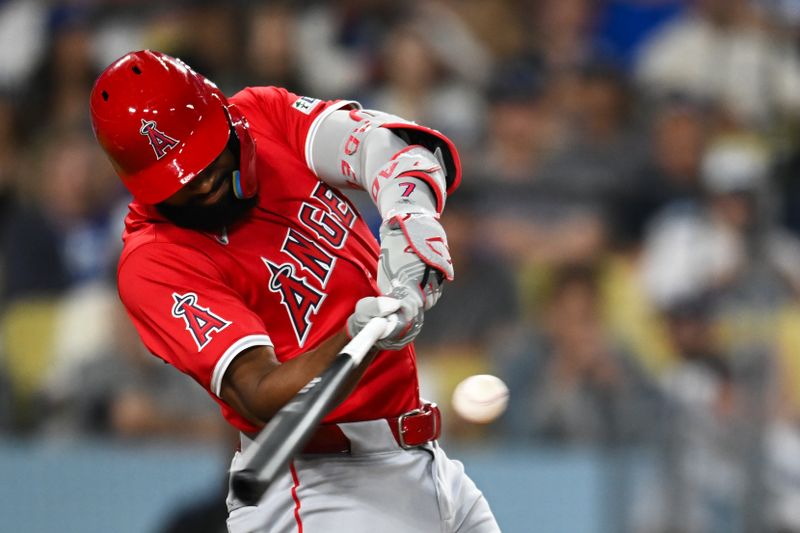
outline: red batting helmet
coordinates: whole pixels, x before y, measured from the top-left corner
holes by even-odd
[[[176,192],[216,159],[228,144],[232,127],[240,146],[240,170],[234,174],[234,193],[241,198],[253,197],[257,189],[255,170],[255,144],[249,133],[246,121],[239,111],[212,82],[195,72],[180,60],[155,51],[144,50],[127,54],[110,65],[95,82],[90,99],[91,118],[96,137],[125,185],[137,200],[146,204],[160,203]]]

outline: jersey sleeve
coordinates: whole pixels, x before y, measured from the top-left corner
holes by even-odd
[[[283,88],[270,87],[249,87],[232,96],[230,101],[240,108],[250,123],[250,127],[269,137],[286,143],[292,152],[312,170],[310,152],[313,140],[320,123],[333,112],[342,109],[360,109],[361,105],[357,101],[345,100],[332,100],[328,101],[295,94]]]
[[[150,352],[189,375],[219,398],[223,377],[230,363],[244,350],[258,345],[273,346],[261,319],[247,308],[240,295],[227,284],[224,275],[208,257],[196,249],[174,244],[158,243],[141,247],[124,259],[119,268],[118,283],[120,297],[144,344]]]

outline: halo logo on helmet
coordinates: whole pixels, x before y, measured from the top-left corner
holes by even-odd
[[[213,83],[178,59],[156,51],[142,50],[126,54],[107,67],[96,81],[90,97],[90,105],[92,124],[96,137],[122,181],[138,202],[154,205],[164,201],[196,177],[228,147],[233,133],[238,143],[239,174],[233,178],[236,196],[242,199],[255,198],[258,187],[256,168],[257,153],[255,141],[242,114]],[[145,144],[142,135],[147,137],[150,146]]]
[[[148,140],[155,153],[157,160],[162,159],[169,150],[177,146],[180,141],[169,136],[157,128],[157,123],[154,121],[140,120],[142,125],[139,131],[141,135],[148,137]]]

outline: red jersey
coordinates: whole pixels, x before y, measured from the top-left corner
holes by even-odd
[[[353,205],[340,192],[322,182],[308,167],[307,146],[318,120],[335,110],[347,106],[348,102],[325,102],[292,94],[282,88],[247,88],[230,99],[247,118],[257,149],[258,203],[246,216],[216,235],[181,228],[167,221],[154,208],[133,202],[127,219],[118,271],[119,294],[147,349],[199,382],[221,406],[224,417],[234,426],[249,433],[258,429],[218,398],[224,373],[235,357],[250,346],[272,345],[280,362],[286,361],[314,348],[342,328],[360,298],[379,294],[375,281],[379,246]],[[410,345],[400,351],[379,353],[349,397],[325,418],[325,422],[349,422],[395,416],[419,406],[419,396],[414,349]]]

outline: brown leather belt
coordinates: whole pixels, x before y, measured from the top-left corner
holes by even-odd
[[[432,403],[426,403],[421,407],[396,417],[385,418],[397,442],[404,449],[414,448],[439,438],[441,431],[441,415],[438,406]],[[319,427],[303,450],[302,454],[348,454],[351,450],[351,441],[335,423]]]

